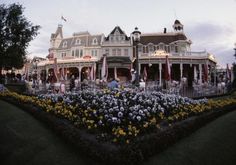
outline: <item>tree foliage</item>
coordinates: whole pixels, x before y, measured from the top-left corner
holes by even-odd
[[[12,69],[13,67],[18,69],[23,67],[27,52],[26,51],[27,47],[29,46],[29,42],[33,40],[36,36],[40,27],[41,26],[37,25],[34,26],[31,22],[27,20],[23,14],[24,9],[22,5],[14,3],[8,6],[4,5],[5,4],[0,5],[0,69],[4,68],[5,69]]]

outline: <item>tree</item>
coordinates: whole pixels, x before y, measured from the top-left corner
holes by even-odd
[[[36,36],[40,27],[41,26],[37,25],[33,26],[33,24],[25,18],[23,14],[24,8],[19,4],[14,3],[8,6],[4,5],[5,4],[0,5],[0,70],[5,69],[12,69],[13,67],[18,69],[22,68],[26,59],[27,50],[26,52],[26,50],[29,45],[29,42],[33,40]]]

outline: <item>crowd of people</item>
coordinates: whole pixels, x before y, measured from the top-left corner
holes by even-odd
[[[58,93],[74,92],[90,88],[96,89],[109,88],[107,89],[126,88],[130,88],[135,89],[141,91],[147,91],[151,89],[154,85],[149,81],[147,82],[140,78],[137,83],[136,77],[136,73],[132,68],[131,73],[131,81],[127,82],[120,81],[120,78],[110,77],[106,80],[97,79],[94,81],[84,78],[81,82],[79,78],[72,75],[66,80],[59,80],[55,82],[52,82],[48,80],[43,82],[36,76],[31,76],[27,77],[24,75],[9,73],[5,75],[0,74],[0,84],[15,83],[25,83],[27,88],[27,92],[31,94],[43,93],[47,92]],[[163,81],[164,86],[159,87],[159,81],[155,81],[155,86],[158,86],[159,88],[154,89],[159,89],[168,91],[168,90],[172,93],[187,93],[188,87],[188,78],[184,77],[179,81]],[[211,90],[210,92],[216,89],[218,93],[225,93],[230,83],[221,82],[214,85],[210,85],[210,83],[200,83],[199,81],[195,80],[192,84],[193,93],[199,93]]]

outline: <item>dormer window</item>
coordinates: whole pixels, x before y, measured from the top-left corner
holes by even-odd
[[[154,51],[154,45],[151,43],[148,44],[149,48],[149,51],[152,52]]]
[[[110,41],[113,41],[113,37],[111,35],[110,37]]]
[[[93,45],[97,45],[98,43],[97,38],[94,38],[92,42]]]
[[[114,34],[116,35],[120,35],[120,33],[118,29],[119,28],[117,28]]]
[[[64,41],[63,44],[63,48],[67,47],[67,41]]]
[[[81,45],[81,40],[80,39],[76,39],[75,45],[76,44],[77,45]]]
[[[162,44],[159,44],[159,46],[160,50],[164,50],[164,44],[160,43]]]

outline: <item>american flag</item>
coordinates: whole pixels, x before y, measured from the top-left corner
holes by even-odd
[[[66,22],[67,20],[62,16],[61,15],[61,19]]]

